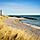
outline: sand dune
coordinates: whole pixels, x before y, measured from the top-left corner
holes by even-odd
[[[22,20],[19,18],[15,18],[15,21],[14,18],[9,17],[11,18],[7,17],[4,16],[0,18],[0,40],[40,40],[40,27],[29,24],[25,23],[23,23],[17,20]],[[4,21],[4,19],[5,19],[5,20]]]

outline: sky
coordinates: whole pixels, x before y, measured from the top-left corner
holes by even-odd
[[[0,0],[0,10],[2,10],[3,15],[40,15],[40,0]]]

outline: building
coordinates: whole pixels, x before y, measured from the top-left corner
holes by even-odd
[[[0,10],[0,16],[2,16],[2,10]]]

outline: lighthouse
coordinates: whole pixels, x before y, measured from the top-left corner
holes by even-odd
[[[2,10],[0,10],[0,16],[2,16]]]

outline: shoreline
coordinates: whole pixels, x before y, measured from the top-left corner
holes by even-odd
[[[39,26],[31,25],[33,24],[24,23],[20,22],[25,25],[26,25],[35,29],[40,29],[40,27]],[[13,17],[8,17],[10,18],[14,19],[13,18],[19,21],[21,20],[25,20],[25,18],[21,18]],[[27,20],[27,19],[26,18],[26,20]]]

